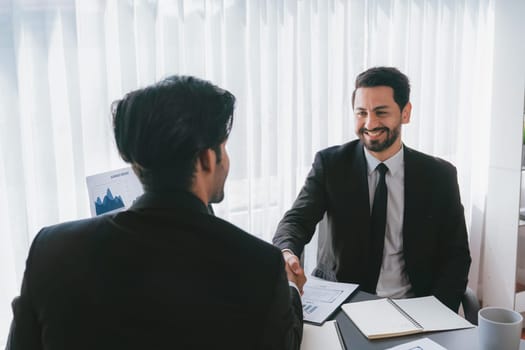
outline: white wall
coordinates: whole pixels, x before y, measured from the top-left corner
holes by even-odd
[[[489,166],[488,195],[487,193],[484,240],[481,259],[482,265],[481,277],[482,289],[481,297],[484,305],[496,305],[513,308],[514,306],[520,190],[523,113],[523,99],[525,88],[525,22],[523,18],[525,11],[525,1],[498,0],[494,2],[494,25],[493,90],[490,141],[491,148]]]

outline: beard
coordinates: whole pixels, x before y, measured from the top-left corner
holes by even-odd
[[[228,170],[221,166],[220,168],[216,174],[216,178],[215,187],[213,192],[209,200],[209,203],[219,203],[223,200],[225,195],[224,190],[226,179],[228,174]]]
[[[358,135],[361,141],[368,150],[374,152],[381,152],[387,149],[392,146],[399,137],[401,128],[401,124],[391,130],[386,127],[381,127],[368,130],[364,127],[360,129]],[[370,140],[366,139],[364,135],[365,131],[375,132],[378,131],[383,131],[386,135],[383,140]]]
[[[213,194],[211,198],[210,199],[209,203],[220,203],[224,198],[224,188],[223,186],[220,190]]]

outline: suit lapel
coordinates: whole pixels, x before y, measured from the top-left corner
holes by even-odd
[[[366,274],[366,270],[370,240],[370,211],[367,166],[362,143],[357,141],[349,143],[344,159],[337,170],[333,190],[337,192],[337,199],[333,204],[335,208],[344,208],[344,212],[340,213],[340,223],[334,233],[334,238],[338,246],[336,247],[337,279],[341,281],[364,281]]]
[[[367,250],[369,245],[370,217],[369,188],[368,187],[367,163],[364,154],[363,144],[359,142],[358,146],[354,148],[353,161],[351,164],[351,175],[349,183],[351,187],[350,193],[357,196],[354,198],[350,198],[351,213],[356,213],[352,222],[352,226],[351,230],[358,230],[361,242],[360,246]]]
[[[404,207],[403,230],[403,238],[405,247],[410,246],[415,234],[420,230],[424,229],[422,226],[423,219],[426,207],[423,206],[423,203],[427,203],[429,196],[429,189],[425,182],[426,177],[421,166],[419,165],[417,153],[404,145],[404,166],[405,170],[404,185]]]

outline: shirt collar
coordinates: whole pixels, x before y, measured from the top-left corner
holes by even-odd
[[[402,169],[404,161],[404,145],[402,145],[399,151],[393,155],[393,156],[382,162],[387,166],[391,175],[395,175],[399,171]],[[368,175],[370,176],[371,174],[381,162],[376,158],[364,147],[364,151],[365,157],[367,164]]]

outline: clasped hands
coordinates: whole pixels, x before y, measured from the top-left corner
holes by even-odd
[[[306,278],[303,267],[302,268],[298,257],[290,251],[286,250],[282,252],[285,263],[285,268],[288,280],[294,283],[297,287],[301,295],[303,295],[303,287],[306,282]]]

